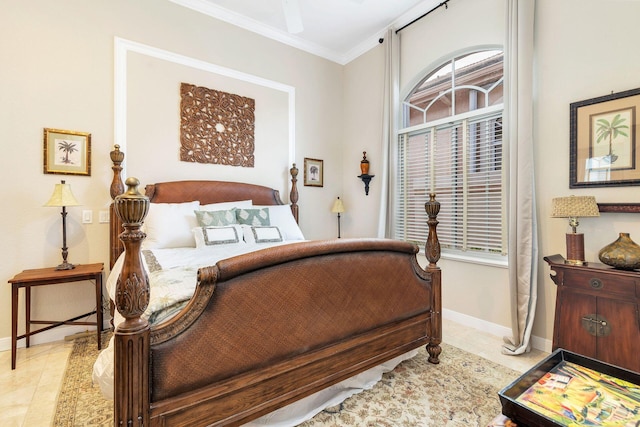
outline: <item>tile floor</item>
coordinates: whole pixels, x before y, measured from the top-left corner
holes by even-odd
[[[10,351],[0,352],[0,424],[4,427],[45,427],[51,425],[55,409],[55,403],[66,365],[73,343],[69,341],[56,342],[18,349],[16,370],[10,370],[11,360]],[[516,357],[503,355],[500,351],[502,341],[499,337],[470,328],[445,319],[443,323],[443,336],[446,343],[476,354],[521,372],[524,372],[549,354],[538,350]]]
[[[16,369],[11,371],[11,351],[0,352],[0,425],[8,427],[44,427],[52,425],[56,400],[68,358],[73,346],[73,341],[59,341],[51,343],[36,345],[29,348],[18,348],[17,353]]]

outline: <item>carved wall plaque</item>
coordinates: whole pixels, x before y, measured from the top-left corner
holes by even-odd
[[[255,129],[255,100],[250,98],[185,83],[181,83],[181,90],[180,161],[206,163],[249,167],[254,167]]]

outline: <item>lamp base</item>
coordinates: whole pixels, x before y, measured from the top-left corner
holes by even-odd
[[[566,264],[581,265],[585,264],[584,243],[584,234],[580,233],[567,233],[566,237],[567,257]]]
[[[56,267],[55,270],[70,270],[75,268],[75,265],[69,263],[65,260],[64,262]]]

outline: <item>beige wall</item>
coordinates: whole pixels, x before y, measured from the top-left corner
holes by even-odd
[[[595,195],[599,202],[638,202],[638,187],[625,187],[569,190],[569,103],[639,87],[640,56],[634,54],[634,42],[640,35],[640,31],[634,23],[640,12],[640,2],[619,0],[603,2],[598,0],[536,0],[534,108],[534,135],[540,247],[539,251],[538,304],[534,329],[534,345],[549,348],[552,338],[556,288],[549,276],[549,270],[542,258],[546,255],[565,252],[565,233],[569,230],[568,221],[549,218],[552,197],[571,195]],[[455,0],[448,8],[437,11],[402,32],[402,50],[401,90],[403,97],[428,70],[440,64],[445,56],[471,47],[501,45],[505,18],[504,3],[500,0]],[[499,333],[508,333],[510,326],[507,269],[466,263],[445,259],[440,262],[444,276],[443,303],[447,314],[464,322]],[[357,99],[366,89],[366,97],[382,99],[382,76],[369,70],[382,67],[384,49],[380,46],[345,66],[345,109],[348,113],[345,130],[345,198],[354,200],[360,205],[366,202],[367,213],[360,213],[360,218],[355,219],[355,213],[345,214],[352,226],[346,232],[364,235],[375,233],[377,224],[377,203],[360,196],[360,189],[348,174],[358,161],[361,149],[350,145],[347,141],[358,140],[362,131],[370,133],[369,117],[382,117],[380,104],[358,103]],[[586,260],[597,261],[598,250],[616,238],[619,232],[628,232],[640,243],[640,223],[634,214],[604,214],[599,218],[582,218],[579,229],[585,234]],[[372,174],[376,171],[381,148],[370,136],[367,151],[372,153]],[[379,199],[379,183],[374,179],[371,194]],[[381,127],[375,123],[375,133],[380,141]]]
[[[371,164],[371,173],[375,174],[380,170],[382,126],[377,123],[371,128],[371,117],[382,118],[382,113],[384,45],[379,46],[345,66],[345,110],[350,118],[345,123],[345,162],[344,175],[345,200],[367,209],[356,218],[354,212],[345,214],[348,233],[360,236],[376,234],[382,184],[377,178],[373,179],[370,195],[365,198],[361,182],[349,175],[355,175],[362,150],[366,148]],[[473,47],[490,46],[501,46],[503,41],[504,11],[502,0],[485,0],[481,2],[469,0],[457,0],[450,4],[448,9],[443,8],[401,32],[401,61],[400,84],[401,100],[417,84],[426,71],[438,66],[453,52],[464,52]],[[443,307],[463,322],[470,317],[498,327],[493,327],[493,332],[504,333],[510,322],[507,269],[444,259],[439,262],[444,272]],[[350,141],[362,141],[361,146],[353,146]],[[364,94],[364,103],[358,99]]]
[[[335,219],[329,209],[342,184],[342,66],[221,22],[166,1],[148,0],[51,1],[31,0],[27,2],[3,2],[0,17],[0,127],[4,133],[0,170],[7,189],[2,193],[9,202],[0,212],[2,235],[0,281],[5,283],[20,270],[58,265],[61,257],[61,225],[59,209],[42,207],[61,178],[66,180],[83,206],[69,208],[68,223],[69,261],[76,263],[108,262],[108,225],[98,223],[98,211],[107,209],[112,172],[108,154],[114,143],[114,37],[118,37],[293,88],[295,93],[295,160],[301,171],[299,182],[301,227],[309,239],[332,237],[335,232]],[[127,172],[147,183],[161,176],[177,177],[188,176],[249,181],[275,187],[288,202],[289,132],[281,126],[288,123],[288,95],[237,79],[193,70],[137,54],[130,54],[126,73],[130,84],[127,94],[132,103],[127,110]],[[207,165],[191,165],[178,162],[176,134],[177,88],[167,91],[166,86],[183,79],[244,92],[257,100],[256,165],[254,169]],[[45,127],[82,131],[92,133],[92,175],[88,177],[43,174],[42,134]],[[94,308],[92,288],[89,284],[70,284],[34,290],[33,318],[67,318]],[[302,186],[302,166],[304,157],[324,159],[324,188]],[[0,350],[10,347],[10,286],[0,287]],[[36,337],[35,342],[66,334],[62,327]],[[82,210],[93,210],[94,223],[81,224]]]
[[[564,0],[559,2],[551,0],[538,0],[536,11],[536,72],[534,110],[534,133],[538,196],[540,255],[565,254],[565,233],[570,230],[567,220],[549,218],[551,211],[551,199],[558,196],[577,195],[594,195],[599,202],[638,202],[640,192],[637,187],[619,187],[570,190],[568,186],[569,178],[569,104],[571,103],[640,87],[640,57],[636,53],[635,42],[640,36],[640,29],[636,23],[640,10],[640,2],[629,0],[600,1],[596,0]],[[597,261],[597,254],[601,248],[617,238],[619,232],[628,232],[640,243],[640,219],[637,215],[604,213],[598,218],[582,218],[578,230],[585,234],[585,251],[587,261]],[[542,260],[539,266],[539,305],[534,333],[552,338],[553,312],[555,305],[555,286],[549,277],[549,269]]]
[[[42,207],[58,180],[65,177],[84,206],[70,209],[68,221],[70,261],[78,263],[108,261],[107,225],[97,223],[99,210],[107,209],[111,173],[108,155],[114,142],[114,37],[119,37],[273,81],[295,88],[295,160],[301,168],[304,156],[325,160],[324,188],[304,187],[299,179],[302,229],[310,239],[336,236],[336,217],[328,211],[336,195],[343,197],[347,211],[342,218],[343,237],[374,236],[377,230],[380,190],[383,45],[374,48],[344,67],[201,15],[168,2],[148,0],[55,1],[31,0],[24,2],[3,2],[0,20],[0,127],[4,132],[3,153],[0,162],[7,203],[0,213],[2,236],[0,281],[5,282],[22,269],[56,265],[60,259],[60,215],[56,209]],[[549,218],[551,198],[572,194],[594,194],[600,202],[637,202],[638,187],[572,190],[568,189],[569,139],[569,103],[640,86],[640,57],[633,52],[640,32],[635,22],[640,13],[640,2],[629,0],[538,0],[536,8],[534,132],[540,240],[539,297],[534,334],[546,343],[551,339],[555,289],[541,256],[565,252],[564,234],[568,229],[567,221]],[[405,47],[416,46],[403,69],[403,94],[412,87],[412,80],[447,54],[471,46],[503,43],[491,29],[504,24],[504,11],[501,0],[457,0],[403,31]],[[506,269],[443,260],[445,310],[478,320],[477,325],[501,332],[509,327]],[[45,126],[93,133],[92,177],[46,175],[42,173],[42,130]],[[34,297],[34,315],[43,317],[70,316],[93,308],[91,286],[66,285],[38,290]],[[633,214],[604,214],[599,218],[581,220],[580,230],[585,233],[587,260],[596,261],[598,250],[624,231],[640,242],[640,225]],[[145,126],[151,127],[158,112],[151,102],[142,128],[128,123],[128,146],[150,151],[148,159],[130,158],[128,173],[143,178],[158,173],[153,163],[156,140],[141,142]],[[287,194],[287,182],[282,173],[258,162],[254,171],[200,165],[195,169],[213,178],[232,176],[255,182],[280,174],[272,184]],[[6,284],[0,291],[0,349],[9,348],[10,324],[10,288]],[[369,196],[365,196],[362,182],[356,178],[362,151],[367,151],[374,177]],[[81,224],[81,210],[93,210],[94,224]],[[279,152],[286,149],[270,132],[269,141]],[[464,42],[456,33],[471,34],[473,40]],[[162,158],[172,167],[170,154],[162,150]],[[148,135],[161,129],[153,126]]]

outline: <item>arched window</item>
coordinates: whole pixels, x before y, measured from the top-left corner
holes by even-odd
[[[397,169],[395,193],[394,237],[423,245],[427,237],[426,214],[424,208],[429,192],[434,192],[441,204],[438,234],[444,253],[465,251],[467,255],[483,257],[506,254],[504,178],[502,164],[503,50],[482,50],[453,58],[429,73],[409,94],[403,102],[402,128],[399,132],[397,151]]]

